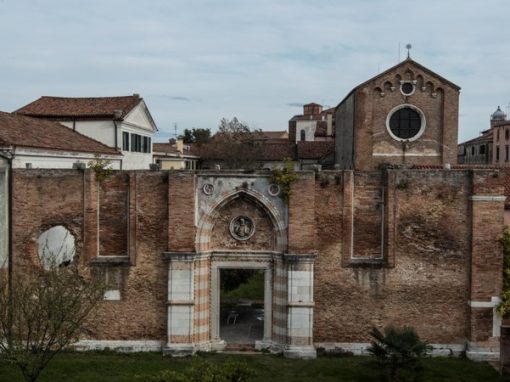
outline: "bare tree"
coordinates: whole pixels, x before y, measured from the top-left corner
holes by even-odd
[[[218,131],[207,144],[203,145],[200,149],[200,156],[206,161],[221,164],[222,167],[228,169],[255,169],[259,166],[258,161],[261,157],[262,147],[260,140],[261,134],[260,130],[252,130],[246,123],[239,121],[235,116],[230,120],[225,118],[221,119]]]
[[[36,381],[42,371],[57,353],[78,340],[86,318],[91,311],[104,296],[104,286],[81,275],[77,267],[73,264],[67,267],[53,266],[48,269],[39,268],[28,271],[14,273],[11,282],[12,286],[9,290],[6,272],[0,270],[0,357],[14,364],[20,369],[25,381],[30,382]]]

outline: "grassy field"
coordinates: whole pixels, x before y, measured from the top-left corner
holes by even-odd
[[[121,354],[113,353],[67,353],[58,356],[41,375],[40,382],[55,382],[67,381],[78,382],[118,382],[143,381],[135,376],[142,376],[166,369],[182,370],[190,364],[190,358],[178,359],[163,357],[158,353]],[[367,357],[348,357],[342,358],[320,357],[315,360],[291,360],[271,355],[240,355],[211,354],[201,356],[209,361],[220,364],[229,359],[244,362],[257,373],[252,382],[284,381],[349,382],[378,382],[377,371],[369,366]],[[500,377],[492,367],[486,363],[476,363],[463,359],[434,358],[425,360],[426,371],[422,382],[473,382],[477,381],[490,382],[509,381]],[[15,366],[0,363],[0,381],[16,382],[22,380]]]

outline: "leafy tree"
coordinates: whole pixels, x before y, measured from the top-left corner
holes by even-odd
[[[386,373],[385,377],[387,381],[396,382],[404,380],[402,376],[401,372],[405,370],[413,376],[415,381],[418,376],[422,368],[420,360],[426,353],[430,349],[429,345],[421,341],[414,328],[406,326],[399,328],[390,325],[384,328],[383,332],[374,327],[370,333],[373,338],[371,345],[367,350],[375,357],[377,365]]]
[[[10,289],[6,273],[0,270],[0,358],[17,365],[26,382],[33,382],[37,380],[40,374],[56,354],[77,340],[87,316],[99,301],[103,299],[104,291],[103,286],[82,276],[74,264],[67,267],[53,266],[46,270],[41,268],[13,273],[11,280]]]
[[[183,140],[187,144],[195,143],[200,144],[206,143],[210,141],[211,137],[211,133],[210,129],[195,128],[190,129],[185,129],[184,134],[179,136],[178,138]]]
[[[236,116],[231,120],[222,117],[219,126],[218,133],[213,136],[209,144],[204,145],[200,153],[201,157],[206,161],[220,164],[223,168],[230,169],[246,169],[250,170],[258,168],[262,150],[262,145],[258,140],[261,135],[261,130],[252,129],[244,122],[239,121]]]

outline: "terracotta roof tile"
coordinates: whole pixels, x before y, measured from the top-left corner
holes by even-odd
[[[181,153],[177,150],[177,148],[175,144],[167,143],[153,143],[153,153],[160,152],[171,154],[177,154]]]
[[[282,161],[287,158],[294,160],[296,157],[296,149],[295,144],[291,143],[287,141],[288,142],[283,143],[279,142],[272,142],[264,143],[261,148],[260,155],[260,160],[275,161]]]
[[[260,133],[260,137],[256,137],[259,139],[281,139],[288,138],[288,134],[287,131],[283,130],[285,131],[261,131]]]
[[[78,152],[85,152],[112,155],[121,155],[118,151],[95,140],[79,133],[56,122],[28,117],[4,112],[0,112],[0,145],[25,147]]]
[[[132,110],[142,99],[137,94],[132,96],[110,97],[77,98],[44,96],[21,108],[15,111],[15,113],[35,117],[58,118],[64,119],[69,118],[122,118]],[[116,116],[118,110],[120,115]]]
[[[329,155],[333,154],[335,150],[335,146],[333,141],[321,141],[317,142],[305,141],[299,141],[297,144],[297,151],[298,159],[322,159]]]

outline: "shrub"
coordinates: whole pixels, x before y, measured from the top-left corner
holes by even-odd
[[[187,368],[181,372],[169,370],[165,370],[150,376],[138,376],[138,380],[146,382],[247,382],[253,374],[252,370],[248,368],[246,364],[232,361],[226,361],[223,365],[219,365],[203,360],[196,360]]]
[[[376,364],[380,367],[383,373],[383,379],[393,382],[405,381],[401,372],[405,370],[415,381],[418,377],[421,370],[422,370],[421,359],[431,347],[424,342],[421,341],[414,328],[406,326],[399,328],[392,326],[386,326],[383,332],[374,327],[370,333],[373,338],[371,345],[367,350],[375,359]]]

